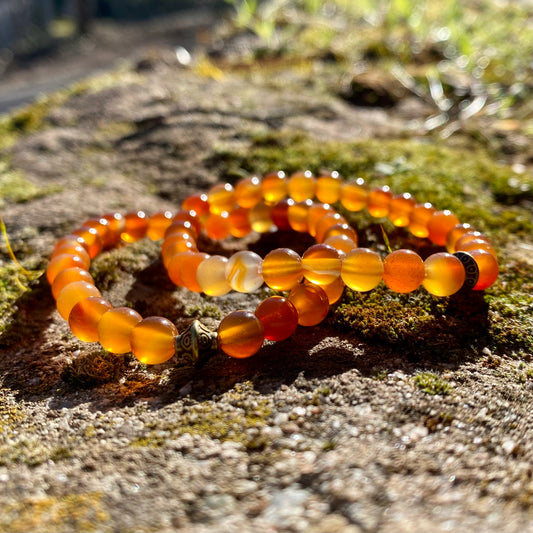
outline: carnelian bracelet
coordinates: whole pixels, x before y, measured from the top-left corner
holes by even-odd
[[[394,195],[387,186],[369,190],[362,179],[344,183],[336,172],[316,178],[307,170],[287,177],[283,172],[270,173],[261,180],[256,177],[242,179],[234,187],[228,183],[215,185],[206,193],[187,197],[178,213],[161,212],[149,217],[141,211],[126,214],[112,213],[88,220],[79,228],[57,242],[47,269],[47,277],[60,314],[69,323],[72,333],[82,341],[99,342],[107,351],[119,354],[131,352],[144,364],[159,364],[176,357],[179,362],[196,364],[203,361],[211,349],[218,347],[231,357],[246,358],[257,352],[265,340],[279,341],[288,338],[300,326],[318,325],[326,316],[330,305],[339,300],[346,285],[354,291],[370,291],[383,281],[388,288],[399,293],[408,293],[421,286],[435,296],[449,296],[461,290],[484,290],[498,278],[498,265],[495,252],[487,238],[447,210],[438,211],[429,203],[418,204],[409,193]],[[145,318],[129,307],[114,307],[101,296],[89,271],[91,261],[103,250],[146,237],[162,241],[161,258],[173,284],[212,296],[220,296],[232,290],[247,293],[257,290],[263,283],[275,290],[289,291],[287,297],[273,296],[262,301],[254,311],[234,310],[221,320],[216,335],[196,321],[179,335],[175,325],[166,318],[154,316]],[[387,217],[396,227],[405,227],[415,236],[448,249],[431,255],[424,261],[414,250],[400,249],[389,253],[383,260],[377,252],[358,246],[357,232],[330,205],[338,202],[349,211],[367,210],[376,219]],[[266,233],[276,228],[308,233],[318,241],[301,256],[289,248],[274,249],[263,258],[251,251],[240,251],[228,258],[199,252],[196,239],[202,230],[213,241],[231,236],[241,238],[251,232]]]

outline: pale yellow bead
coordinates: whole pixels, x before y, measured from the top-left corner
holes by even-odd
[[[263,278],[261,273],[262,261],[261,257],[255,253],[250,251],[241,251],[234,254],[227,263],[225,269],[227,281],[233,290],[240,292],[247,293],[255,291],[263,284]]]
[[[231,287],[228,283],[226,277],[226,266],[229,260],[223,256],[215,255],[206,259],[198,266],[196,276],[198,284],[206,295],[213,296],[220,296],[228,293],[231,289]]]

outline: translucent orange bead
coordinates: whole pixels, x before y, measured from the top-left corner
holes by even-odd
[[[256,309],[255,314],[259,319],[263,325],[265,338],[269,340],[276,341],[285,340],[293,334],[298,325],[298,313],[292,302],[285,298],[278,296],[274,296],[266,299],[260,303]]]
[[[429,220],[427,225],[428,233],[428,237],[432,243],[442,246],[445,246],[448,233],[455,226],[459,224],[459,220],[450,210],[446,210],[442,211],[435,211]]]
[[[263,260],[262,273],[265,283],[270,287],[276,290],[289,290],[299,283],[303,277],[303,272],[302,261],[299,255],[291,249],[285,248],[280,248],[270,251]]]
[[[482,240],[489,244],[488,238],[481,233],[477,231],[472,230],[464,233],[455,243],[455,250],[460,251],[466,245],[475,240]]]
[[[304,326],[312,326],[316,325],[324,320],[329,310],[329,301],[326,293],[321,287],[311,284],[304,283],[297,286],[292,289],[289,294],[289,299],[293,304],[297,310],[298,314],[298,324]]]
[[[285,178],[285,173],[282,171],[270,173],[264,176],[261,184],[262,192],[264,200],[269,203],[275,203],[283,199],[287,194],[287,181]]]
[[[473,290],[483,290],[491,286],[496,280],[499,274],[499,267],[496,258],[491,254],[483,250],[474,250],[469,252],[476,262],[479,269],[479,280],[473,288]]]
[[[77,255],[65,254],[59,254],[52,259],[48,264],[46,273],[49,284],[52,285],[57,276],[63,271],[70,268],[77,267],[84,270],[89,270],[90,262],[83,259]]]
[[[418,288],[423,282],[425,275],[424,263],[418,254],[410,250],[402,249],[393,252],[386,257],[383,263],[384,268],[383,275],[383,279],[386,285],[392,290],[399,293],[408,293]]]
[[[393,196],[390,203],[388,217],[395,227],[405,227],[409,225],[410,221],[410,216],[416,204],[415,200],[410,193],[405,193]]]
[[[367,197],[368,191],[362,178],[358,178],[354,181],[352,181],[343,184],[341,188],[340,199],[342,205],[348,210],[354,212],[362,210],[367,204]]]
[[[177,242],[184,241],[191,243],[191,246],[187,248],[192,250],[196,245],[196,241],[190,231],[185,230],[181,230],[183,231],[171,233],[170,236],[166,237],[162,244],[161,249],[161,254],[164,256],[168,254],[168,250],[171,246]],[[174,248],[174,254],[176,251]]]
[[[165,362],[172,358],[175,352],[175,339],[178,335],[178,331],[175,325],[167,319],[159,316],[152,316],[144,319],[139,322],[132,328],[130,341],[131,343],[131,350],[136,358],[142,363],[151,365],[160,364]]]
[[[184,262],[189,258],[190,258],[197,254],[191,250],[176,253],[168,258],[165,265],[168,275],[170,279],[175,285],[180,286],[184,286],[184,283],[182,279],[181,268]]]
[[[295,204],[294,200],[289,198],[282,200],[271,207],[270,212],[270,216],[273,223],[279,230],[290,230],[291,226],[288,219],[288,209]]]
[[[323,175],[318,177],[316,181],[316,188],[315,195],[318,200],[323,203],[332,204],[338,201],[340,197],[342,182],[338,173],[334,172],[329,175]]]
[[[85,247],[79,244],[74,241],[65,242],[65,243],[59,247],[55,249],[51,257],[51,260],[55,258],[56,256],[64,254],[75,256],[78,256],[88,267],[91,263],[91,259]]]
[[[210,212],[210,207],[207,194],[203,193],[195,194],[188,197],[184,200],[181,206],[182,210],[187,211],[195,211],[199,217],[206,215]]]
[[[171,225],[172,221],[172,213],[169,211],[165,211],[154,214],[150,217],[148,221],[148,226],[146,234],[150,240],[155,241],[163,238],[165,234],[166,229]]]
[[[326,285],[332,283],[340,276],[341,266],[341,259],[344,254],[333,248],[324,244],[317,244],[312,246],[303,254],[302,259],[303,273],[305,278],[311,282],[318,285]]]
[[[386,217],[389,212],[390,204],[393,195],[388,186],[385,186],[373,189],[368,193],[367,200],[367,209],[371,216],[378,218]]]
[[[329,284],[325,285],[320,285],[326,294],[328,298],[329,304],[331,305],[337,302],[342,296],[344,292],[345,285],[341,277],[338,277],[336,280]],[[309,284],[310,282],[306,279],[305,283]]]
[[[238,207],[231,212],[228,217],[228,221],[230,226],[230,234],[237,238],[241,238],[249,234],[252,230],[249,220],[249,208]]]
[[[421,238],[426,238],[428,235],[427,225],[433,214],[436,210],[431,203],[425,203],[416,205],[411,213],[410,220],[408,227],[409,231],[415,236]]]
[[[357,244],[358,240],[358,237],[356,232],[349,224],[345,223],[339,223],[331,226],[325,231],[322,238],[323,242],[327,239],[332,236],[341,235],[345,235],[355,243]]]
[[[300,232],[308,232],[308,214],[309,208],[313,205],[312,200],[307,200],[305,201],[295,202],[294,204],[289,206],[287,214],[289,223],[291,228],[295,231]]]
[[[110,233],[109,234],[109,242],[108,244],[104,238],[104,247],[112,247],[118,243],[125,224],[124,217],[121,213],[107,213],[100,217],[108,221]]]
[[[425,278],[422,283],[425,289],[430,293],[437,296],[448,296],[457,292],[462,288],[466,276],[464,267],[460,260],[456,257],[448,253],[437,253],[430,256],[424,261],[425,271]]]
[[[379,254],[367,248],[356,248],[347,254],[342,263],[341,272],[341,278],[348,287],[354,290],[362,292],[368,291],[373,289],[379,284],[383,277],[384,266]]]
[[[202,228],[202,225],[199,216],[197,212],[193,210],[180,210],[173,216],[172,221],[172,225],[181,222],[190,222],[194,228],[197,234],[199,234]]]
[[[197,252],[198,253],[187,254],[181,261],[181,265],[179,271],[179,275],[181,280],[181,284],[189,290],[193,292],[202,292],[202,289],[198,283],[197,278],[197,271],[198,267],[203,261],[209,257],[209,254]]]
[[[121,239],[127,243],[131,243],[139,240],[145,237],[148,229],[148,219],[146,214],[142,211],[128,213],[124,216],[125,224],[123,231],[121,234]]]
[[[323,243],[324,244],[331,246],[336,249],[346,254],[357,247],[357,244],[351,239],[345,235],[333,235],[325,239]]]
[[[263,283],[263,277],[261,273],[262,262],[262,258],[254,252],[248,251],[241,251],[232,255],[228,261],[225,268],[226,278],[229,284],[233,290],[244,293],[252,292],[258,289]]]
[[[204,224],[204,229],[208,237],[213,240],[222,240],[226,238],[230,235],[231,225],[230,227],[229,214],[226,212],[219,213],[210,213],[207,218]]]
[[[235,191],[235,195],[237,203],[240,207],[249,209],[253,207],[263,200],[263,197],[260,179],[255,176],[242,179],[236,184]]]
[[[221,350],[231,357],[238,358],[246,358],[255,354],[261,347],[264,341],[264,329],[261,321],[252,313],[247,311],[239,310],[231,313],[222,319],[218,328],[218,344]]]
[[[297,202],[299,202],[314,198],[316,187],[316,180],[310,171],[306,171],[302,172],[296,172],[291,175],[288,181],[287,187],[289,196]]]
[[[92,259],[96,257],[103,249],[103,244],[102,240],[100,236],[95,228],[83,226],[77,230],[73,231],[72,234],[81,237],[85,243],[89,254]]]
[[[75,246],[80,245],[85,249],[88,254],[89,252],[89,248],[87,244],[83,238],[78,235],[70,234],[58,240],[54,246],[53,254],[55,254],[58,249],[64,246]]]
[[[99,321],[103,314],[112,308],[112,305],[101,297],[93,296],[79,301],[72,309],[69,315],[68,320],[71,331],[79,340],[86,342],[96,342],[99,340],[97,326]]]
[[[186,240],[178,240],[172,242],[165,250],[162,254],[162,258],[164,266],[168,269],[170,264],[174,257],[179,254],[185,252],[197,252],[198,250],[196,246],[192,241]]]
[[[269,232],[272,228],[273,224],[271,216],[271,208],[263,202],[260,203],[251,208],[249,214],[249,221],[253,231],[260,233],[265,233]]]
[[[446,241],[446,248],[449,253],[454,253],[456,250],[455,246],[458,240],[465,234],[474,230],[469,224],[465,223],[455,225],[448,233]]]
[[[483,250],[491,254],[497,259],[497,255],[495,250],[489,242],[484,239],[474,239],[461,246],[458,250],[459,251],[471,252],[475,250]]]
[[[67,320],[72,309],[79,301],[92,296],[101,296],[100,291],[91,283],[84,281],[76,281],[65,286],[59,293],[56,302],[57,310],[63,319]]]
[[[309,208],[308,215],[308,231],[311,236],[316,237],[316,228],[319,221],[326,215],[335,213],[333,209],[327,204],[314,204]]]
[[[105,350],[113,353],[120,354],[126,353],[131,351],[131,334],[134,327],[142,320],[142,316],[133,309],[126,307],[117,307],[105,312],[100,319],[97,326],[98,334],[98,340]]]
[[[196,240],[198,236],[198,232],[196,230],[194,225],[188,220],[173,221],[170,226],[165,230],[164,236],[165,240],[169,238],[174,234],[178,234],[186,232],[192,237],[192,239]]]
[[[102,217],[100,218],[90,219],[85,221],[82,226],[89,227],[93,227],[97,231],[100,236],[102,240],[102,244],[104,249],[109,248],[115,245],[118,240],[119,236],[111,229],[110,224],[108,219]]]
[[[210,207],[210,212],[214,214],[219,214],[225,211],[228,212],[234,208],[236,201],[235,193],[233,187],[228,183],[219,183],[210,188],[208,192],[208,200]]]
[[[335,225],[347,223],[346,219],[341,215],[337,213],[329,213],[324,216],[317,222],[314,236],[316,240],[320,243],[324,241],[324,236],[329,228]]]
[[[231,289],[231,287],[227,281],[226,276],[226,266],[228,262],[228,258],[218,255],[213,255],[201,262],[198,267],[196,275],[198,284],[206,295],[213,296],[220,296],[228,293]]]
[[[51,288],[54,299],[56,299],[63,288],[71,283],[78,281],[84,281],[94,285],[94,280],[88,271],[79,267],[72,267],[61,271],[55,278]]]

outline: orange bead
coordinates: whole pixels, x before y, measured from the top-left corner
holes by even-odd
[[[175,339],[178,335],[178,331],[175,325],[167,319],[159,316],[152,316],[144,319],[139,322],[133,327],[130,338],[131,346],[131,350],[136,358],[142,363],[151,365],[160,364],[165,362],[172,358],[175,353]]]
[[[202,226],[199,216],[197,212],[193,210],[181,210],[174,215],[172,219],[172,225],[181,222],[190,222],[196,231],[196,235],[200,233]]]
[[[362,178],[358,178],[354,181],[352,181],[343,184],[341,188],[340,199],[342,205],[348,210],[354,212],[362,210],[367,204],[367,197],[368,191]]]
[[[472,230],[465,233],[459,237],[455,243],[455,250],[460,251],[466,245],[475,240],[482,240],[489,244],[488,238],[481,233],[477,231]]]
[[[64,254],[74,256],[78,256],[88,267],[91,263],[91,259],[85,247],[79,244],[74,241],[68,241],[63,244],[55,249],[51,257],[51,260],[55,258],[56,256]]]
[[[255,176],[242,179],[236,184],[235,191],[236,202],[240,207],[249,209],[253,207],[263,200],[263,197],[260,179]]]
[[[285,298],[278,296],[274,296],[266,299],[260,303],[256,309],[255,314],[260,320],[264,329],[264,335],[267,340],[278,341],[284,340],[291,336],[297,328],[298,322],[298,313],[292,302]]]
[[[55,300],[63,288],[67,285],[74,282],[79,281],[85,281],[94,285],[94,281],[92,277],[88,271],[82,268],[78,267],[72,267],[61,271],[55,278],[52,284],[52,293]]]
[[[289,299],[293,304],[297,310],[299,318],[298,323],[303,326],[312,326],[316,325],[324,320],[329,310],[329,301],[326,293],[321,287],[311,284],[300,284],[292,289],[289,294]]]
[[[496,258],[491,254],[483,250],[474,250],[469,252],[476,262],[479,269],[479,277],[478,281],[472,290],[483,290],[491,286],[496,280],[499,274],[499,267]]]
[[[410,193],[405,193],[393,196],[390,203],[388,217],[395,227],[405,227],[409,225],[410,221],[410,216],[416,204],[415,200]]]
[[[188,242],[192,245],[188,248],[192,250],[196,245],[196,241],[190,231],[184,230],[179,231],[181,232],[176,232],[172,233],[167,237],[164,240],[161,247],[161,253],[163,256],[167,255],[167,252],[170,247],[177,242],[184,241]]]
[[[105,350],[118,354],[126,353],[131,351],[131,336],[133,328],[142,320],[142,316],[133,309],[126,307],[117,307],[105,312],[100,319],[97,326],[98,334],[98,340]]]
[[[214,214],[219,214],[223,212],[229,212],[234,208],[236,201],[235,193],[233,187],[228,183],[219,183],[210,188],[208,192],[208,200],[210,207],[210,212]]]
[[[95,228],[83,226],[77,230],[73,231],[72,234],[81,237],[85,243],[89,254],[92,260],[94,258],[102,251],[103,247],[102,239]]]
[[[446,241],[446,248],[449,253],[454,253],[456,250],[455,246],[458,240],[465,234],[474,230],[469,224],[465,223],[463,224],[458,224],[451,229],[448,233]]]
[[[197,253],[191,250],[186,251],[178,252],[168,258],[167,263],[165,266],[167,270],[167,273],[170,279],[175,285],[180,286],[184,286],[184,283],[182,279],[182,264]]]
[[[150,240],[155,241],[163,238],[167,229],[172,223],[172,213],[169,211],[165,211],[154,214],[150,217],[148,221],[148,226],[146,234]]]
[[[229,216],[227,212],[223,212],[219,213],[210,213],[207,218],[204,225],[204,229],[208,237],[213,240],[222,240],[226,238],[230,235],[231,226],[230,225]]]
[[[290,199],[284,199],[272,206],[270,210],[270,216],[273,223],[278,229],[283,231],[292,229],[288,218],[288,212],[289,208],[295,204],[294,200],[289,198]]]
[[[119,213],[108,213],[103,215],[102,214],[102,218],[108,221],[110,233],[109,234],[109,244],[104,238],[104,247],[111,247],[120,241],[120,236],[124,228],[125,224],[124,216]]]
[[[336,280],[329,284],[325,285],[320,285],[326,294],[330,305],[335,303],[342,297],[345,288],[345,284],[340,276]],[[304,282],[307,284],[312,283],[307,280]]]
[[[195,211],[199,217],[206,215],[210,212],[210,207],[207,194],[195,194],[188,197],[184,200],[181,206],[182,210],[187,211]]]
[[[345,284],[350,288],[357,291],[364,292],[374,289],[379,284],[383,277],[384,268],[383,263],[379,255],[375,252],[366,248],[356,248],[347,254],[342,263],[341,272],[341,277]]]
[[[424,262],[425,270],[425,278],[422,284],[427,291],[432,294],[438,296],[449,296],[459,291],[463,286],[466,277],[465,270],[461,261],[456,257],[447,253],[437,253],[428,257]]]
[[[418,254],[410,250],[401,249],[393,252],[386,257],[383,263],[384,268],[383,279],[386,285],[392,290],[399,293],[408,293],[419,287],[424,279],[425,275],[424,263]]]
[[[180,234],[186,231],[192,238],[192,239],[196,240],[198,236],[198,232],[196,230],[194,225],[188,220],[173,221],[170,226],[165,230],[164,237],[165,240],[169,238],[174,234]]]
[[[227,281],[233,290],[244,293],[252,292],[258,289],[263,283],[263,278],[261,272],[262,260],[260,256],[254,252],[245,250],[233,254],[226,264],[225,271]]]
[[[59,293],[56,302],[57,310],[63,319],[67,320],[72,309],[79,301],[92,296],[101,296],[100,291],[91,283],[84,281],[76,281],[65,286]]]
[[[85,221],[82,226],[89,227],[93,227],[97,231],[100,236],[102,240],[102,244],[104,249],[109,248],[115,245],[118,241],[119,235],[111,229],[109,220],[103,217],[99,218],[91,219]]]
[[[314,238],[320,243],[324,241],[324,236],[329,228],[335,225],[347,223],[346,219],[341,215],[337,213],[329,213],[324,216],[320,219],[316,225]]]
[[[202,292],[202,289],[198,283],[197,278],[197,271],[198,267],[203,261],[209,257],[209,254],[197,252],[198,253],[187,254],[182,258],[179,273],[181,281],[181,285],[193,292]]]
[[[101,297],[93,296],[79,301],[72,309],[69,315],[68,320],[71,331],[79,340],[86,342],[98,342],[98,333],[97,326],[99,321],[103,314],[112,308],[112,305]]]
[[[309,208],[308,215],[308,231],[311,236],[316,237],[316,228],[319,221],[326,215],[331,214],[335,214],[334,210],[327,204],[314,204]]]
[[[388,186],[385,186],[373,189],[368,193],[367,200],[367,209],[370,215],[376,218],[382,218],[388,216],[391,201],[393,195]]]
[[[317,244],[312,246],[303,254],[302,259],[303,273],[305,278],[316,285],[326,285],[334,282],[340,276],[341,266],[341,259],[344,254],[333,248],[324,244]]]
[[[131,243],[139,240],[145,237],[148,229],[148,219],[146,214],[142,211],[128,213],[124,216],[125,224],[123,231],[121,234],[121,239],[127,243]]]
[[[249,221],[253,231],[260,233],[266,233],[271,231],[273,224],[271,216],[271,209],[268,205],[263,202],[259,203],[249,210]]]
[[[351,239],[345,235],[342,234],[338,235],[333,235],[325,239],[323,243],[332,247],[346,254],[357,247],[357,244]]]
[[[89,252],[89,248],[87,244],[83,238],[78,235],[70,234],[58,240],[54,246],[53,254],[55,254],[58,249],[64,246],[75,246],[80,245],[85,249],[88,254]]]
[[[296,202],[288,207],[288,219],[290,226],[294,231],[301,232],[308,232],[308,214],[309,208],[313,205],[311,200],[304,201]]]
[[[249,208],[238,207],[232,211],[229,215],[228,220],[230,227],[230,234],[237,238],[241,238],[249,234],[252,230],[249,220]]]
[[[329,227],[325,232],[323,236],[323,242],[332,236],[341,235],[345,235],[355,243],[357,244],[358,240],[358,237],[356,232],[349,224],[345,223],[338,223],[340,224],[335,224]]]
[[[442,246],[445,246],[448,233],[451,231],[453,227],[459,224],[459,220],[450,210],[445,210],[443,211],[438,211],[434,212],[427,225],[428,233],[428,237],[432,243]]]
[[[188,240],[178,240],[174,241],[167,247],[162,255],[163,265],[168,269],[171,262],[175,256],[180,254],[184,252],[197,252],[198,250],[194,243]]]
[[[306,171],[302,172],[297,172],[292,174],[289,179],[287,186],[289,196],[297,202],[313,199],[315,195],[316,185],[316,180],[310,171]]]
[[[57,276],[64,270],[76,267],[87,271],[91,262],[83,259],[77,255],[65,254],[59,254],[52,259],[48,264],[46,273],[49,284],[52,285]]]
[[[421,238],[427,238],[429,233],[427,226],[429,221],[436,210],[431,203],[425,203],[421,204],[417,204],[411,213],[410,220],[408,227],[409,231],[415,236]]]
[[[264,341],[264,330],[262,322],[252,313],[247,311],[239,310],[231,313],[222,319],[218,328],[218,344],[221,350],[231,357],[238,358],[246,358],[255,354],[261,347]]]
[[[461,246],[458,250],[459,251],[471,252],[475,250],[483,250],[493,255],[497,260],[497,255],[495,250],[489,242],[484,239],[474,239]]]
[[[333,171],[330,175],[321,175],[316,181],[316,188],[315,195],[318,200],[323,203],[332,204],[338,201],[340,197],[342,182],[338,173]]]
[[[213,255],[203,260],[198,266],[196,275],[198,284],[206,295],[213,296],[220,296],[228,293],[231,289],[226,277],[226,266],[228,262],[228,258],[218,255]]]
[[[262,192],[264,200],[268,203],[275,203],[283,199],[287,194],[287,182],[285,178],[285,173],[282,171],[270,173],[264,176],[261,184]]]
[[[289,290],[300,282],[303,277],[303,273],[302,260],[298,254],[292,250],[287,248],[280,248],[270,251],[263,260],[262,273],[265,283],[270,287],[276,290]]]

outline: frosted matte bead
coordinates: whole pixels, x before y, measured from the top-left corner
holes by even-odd
[[[407,293],[412,291],[419,287],[424,279],[425,275],[424,263],[418,254],[410,250],[402,249],[393,252],[386,257],[384,261],[384,266],[383,279],[386,285],[392,290],[399,293]]]
[[[230,292],[231,288],[226,278],[226,266],[228,262],[228,258],[217,255],[213,255],[200,263],[197,269],[197,281],[203,292],[210,296],[220,296]]]
[[[241,251],[234,254],[228,261],[225,268],[226,276],[228,282],[232,289],[244,293],[248,293],[257,290],[263,283],[263,276],[261,275],[262,261],[261,257],[255,253],[250,251]]]

